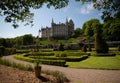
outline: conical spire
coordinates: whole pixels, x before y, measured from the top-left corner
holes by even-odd
[[[52,19],[52,23],[54,23],[53,17]]]
[[[66,23],[68,23],[68,20],[66,16]]]

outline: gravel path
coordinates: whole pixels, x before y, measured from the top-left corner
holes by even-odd
[[[72,83],[120,83],[120,70],[102,70],[88,69],[78,69],[63,67],[56,66],[46,65],[42,65],[42,70],[57,70],[64,73],[66,76],[71,82]],[[11,56],[4,56],[3,59],[8,59],[12,61],[15,61],[17,63],[27,64],[34,65],[28,62],[17,60],[12,57],[14,56],[9,55]]]

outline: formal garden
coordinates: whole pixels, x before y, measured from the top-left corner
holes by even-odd
[[[119,70],[120,68],[120,52],[117,50],[120,48],[116,47],[110,47],[108,53],[96,53],[95,49],[93,48],[90,49],[93,51],[89,51],[89,48],[85,49],[88,51],[78,50],[65,50],[65,49],[61,51],[56,50],[52,49],[39,49],[38,51],[24,50],[17,50],[17,52],[18,53],[14,54],[14,58],[21,60],[27,61],[33,63],[38,61],[41,63],[39,64],[44,64],[51,65],[67,67],[78,68],[82,68],[99,69],[107,69],[114,70],[115,69]]]

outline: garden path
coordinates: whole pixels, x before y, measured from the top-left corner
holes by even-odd
[[[65,76],[69,79],[71,83],[120,83],[120,70],[103,70],[87,69],[77,69],[65,67],[54,66],[48,65],[40,65],[42,66],[42,70],[52,70],[52,71],[56,70],[61,72],[65,74]],[[11,61],[13,61],[17,63],[25,64],[29,64],[33,66],[33,64],[28,62],[23,61],[14,59],[12,55],[8,56],[5,56],[1,58],[6,59],[7,59]]]

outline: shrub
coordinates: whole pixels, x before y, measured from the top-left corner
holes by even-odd
[[[55,56],[58,57],[67,57],[67,54],[65,53],[56,53]]]
[[[5,48],[5,55],[15,54],[16,52],[16,48]]]
[[[87,45],[84,45],[82,49],[83,52],[87,52]]]
[[[54,54],[54,52],[31,52],[33,53],[29,53],[29,55],[36,56],[53,56]]]
[[[82,50],[82,49],[84,45],[83,43],[79,43],[79,46],[81,50]]]
[[[55,83],[65,83],[63,82],[67,83],[69,82],[69,81],[66,76],[62,73],[58,71],[55,71],[45,70],[42,72],[48,75],[52,75],[57,78],[57,82]],[[52,83],[54,83],[53,81]]]
[[[95,33],[95,48],[97,53],[108,53],[108,47],[106,42],[102,39],[101,35],[97,33],[96,35]]]
[[[0,56],[3,56],[5,51],[5,47],[4,46],[0,46]]]
[[[97,56],[115,56],[117,54],[113,53],[97,53],[93,55]]]
[[[65,45],[64,48],[66,50],[71,50],[71,47],[69,45]]]
[[[56,58],[50,58],[52,59],[48,58],[51,60],[46,60],[44,57],[41,59],[39,59],[40,57],[38,58],[36,58],[40,60],[39,61],[43,64],[53,65],[60,66],[65,66],[66,62],[65,60],[58,60],[60,59],[53,60]],[[14,55],[14,58],[26,61],[34,63],[36,60],[36,59],[27,57],[24,57],[24,55]]]
[[[118,51],[120,51],[120,44],[118,47]]]
[[[33,71],[33,69],[31,65],[28,65],[18,64],[14,62],[8,61],[10,60],[2,59],[0,57],[0,64],[13,67],[16,68],[23,70],[29,71]]]
[[[88,50],[91,51],[92,51],[92,49],[91,45],[88,45]]]
[[[64,46],[61,42],[59,46],[58,47],[59,52],[60,51],[64,51]]]
[[[27,50],[16,50],[16,53],[29,53],[31,51]]]

